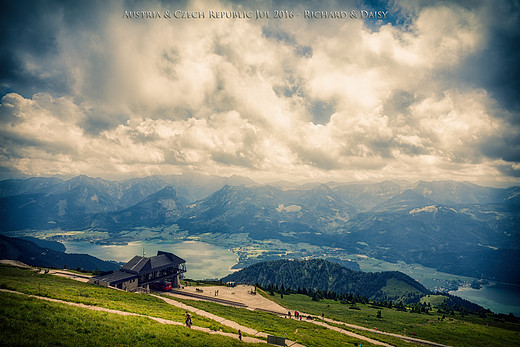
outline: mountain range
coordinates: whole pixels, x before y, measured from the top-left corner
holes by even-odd
[[[13,179],[0,181],[0,232],[61,228],[65,230],[95,230],[106,231],[115,238],[121,231],[141,227],[155,227],[175,225],[193,235],[208,233],[223,234],[247,234],[254,240],[277,239],[287,243],[306,242],[315,245],[339,248],[355,254],[361,254],[393,262],[400,260],[419,263],[446,272],[520,284],[520,269],[516,266],[520,261],[520,187],[498,188],[484,187],[466,182],[445,181],[408,183],[403,181],[386,181],[379,183],[337,183],[296,185],[286,182],[277,182],[270,185],[261,185],[240,176],[225,177],[194,175],[154,176],[115,182],[83,176],[67,180],[52,178]]]

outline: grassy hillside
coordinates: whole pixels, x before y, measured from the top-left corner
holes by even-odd
[[[13,290],[28,294],[38,295],[56,299],[140,314],[182,322],[185,317],[185,311],[172,306],[157,298],[143,294],[126,292],[79,282],[65,278],[49,275],[38,274],[34,271],[29,269],[20,269],[0,264],[0,288]],[[195,325],[225,332],[237,333],[236,331],[207,318],[194,314],[193,319]]]
[[[163,325],[142,317],[127,317],[49,302],[0,291],[0,344],[11,345],[56,345],[139,345],[234,346],[242,343],[231,338],[195,331],[182,326]],[[488,314],[486,318],[456,312],[452,314],[438,313],[435,306],[445,304],[446,300],[436,296],[424,297],[423,302],[432,306],[430,314],[411,313],[409,307],[402,312],[394,308],[376,307],[374,302],[353,305],[334,300],[324,299],[317,301],[306,295],[296,294],[275,295],[259,292],[289,309],[327,317],[339,321],[433,341],[454,346],[509,346],[520,345],[520,324],[506,321],[508,317]],[[29,269],[21,269],[0,265],[0,288],[69,301],[183,322],[185,312],[149,295],[132,293],[87,284],[56,276],[39,274]],[[230,307],[212,303],[189,300],[180,300],[193,306],[210,312],[256,330],[284,337],[308,346],[321,346],[330,345],[332,341],[346,346],[360,343],[364,346],[371,346],[366,342],[311,323],[305,319],[301,321],[291,320],[268,313]],[[400,347],[414,345],[394,337],[378,335],[373,332],[358,330],[339,325],[344,329]],[[212,320],[193,314],[194,325],[232,333],[236,331]]]
[[[332,340],[338,345],[354,345],[373,346],[372,344],[354,337],[344,335],[321,326],[313,324],[304,318],[300,321],[293,319],[289,319],[269,313],[244,309],[221,305],[216,303],[184,299],[179,300],[191,306],[213,313],[217,315],[237,322],[242,325],[271,334],[284,337],[302,344],[306,346],[328,346]],[[411,346],[398,339],[378,336],[372,337],[372,338],[398,346]],[[355,332],[361,335],[366,335],[363,333]]]
[[[281,296],[275,292],[275,296],[266,295],[283,306],[299,311],[317,315],[323,314],[328,318],[343,322],[359,325],[372,329],[376,328],[385,331],[436,342],[453,346],[509,346],[520,345],[520,323],[508,322],[503,315],[488,314],[486,318],[481,318],[477,315],[463,314],[456,312],[452,314],[438,313],[434,305],[429,314],[421,313],[412,313],[409,307],[403,312],[395,308],[387,308],[375,306],[371,304],[355,304],[356,309],[350,309],[351,305],[343,304],[338,301],[326,299],[314,301],[307,295],[295,294]],[[378,318],[378,311],[381,311],[381,318]]]
[[[338,294],[351,293],[365,296],[372,299],[385,300],[403,300],[409,297],[420,296],[429,293],[427,289],[409,276],[397,271],[377,272],[364,272],[350,270],[338,264],[321,259],[312,259],[310,260],[284,260],[268,261],[254,264],[223,278],[222,282],[233,281],[240,283],[258,284],[265,288],[271,285],[276,285],[294,289],[299,287],[314,291],[333,292]]]
[[[44,346],[48,345],[81,346],[113,346],[117,345],[134,346],[169,346],[173,345],[192,346],[241,346],[244,344],[231,338],[199,332],[182,326],[164,325],[143,317],[125,316],[103,312],[98,312],[57,303],[47,302],[14,294],[0,292],[0,333],[1,345],[10,346]]]

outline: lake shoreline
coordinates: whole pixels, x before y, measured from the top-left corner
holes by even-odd
[[[475,303],[495,313],[509,314],[512,313],[519,318],[520,314],[520,285],[508,284],[494,281],[484,285],[479,289],[472,288],[467,286],[460,287],[456,290],[447,292],[451,295],[457,296]]]
[[[189,241],[167,242],[133,241],[125,245],[109,245],[92,243],[88,241],[62,241],[66,248],[66,253],[79,253],[88,254],[103,260],[126,263],[135,256],[152,256],[156,254],[158,250],[171,252],[186,260],[187,270],[186,276],[191,278],[208,279],[221,278],[233,272],[228,270],[236,263],[236,255],[227,249],[204,242],[200,241],[187,240]]]
[[[117,242],[112,243],[106,242],[101,243],[84,240],[74,240],[60,241],[66,246],[66,253],[85,253],[107,261],[126,262],[136,255],[143,255],[147,256],[154,255],[157,250],[170,251],[187,260],[188,278],[211,279],[220,278],[238,270],[237,266],[240,262],[235,253],[229,248],[222,245],[218,246],[210,242],[183,238],[175,240],[150,240],[146,241],[132,240],[124,245]],[[446,290],[449,294],[457,296],[475,303],[496,313],[514,314],[520,317],[520,285],[511,284],[493,281],[488,284],[483,284],[481,289],[470,288],[471,279],[461,277],[464,281],[460,280],[456,290]],[[425,270],[425,267],[412,264],[406,268],[392,269],[387,270],[398,270],[417,278],[418,271]],[[497,290],[502,296],[511,297],[514,304],[509,305],[494,293],[496,287],[501,288]],[[415,280],[425,280],[423,276]],[[386,269],[378,268],[379,272]],[[372,267],[372,271],[377,270]],[[367,272],[367,268],[362,270]]]

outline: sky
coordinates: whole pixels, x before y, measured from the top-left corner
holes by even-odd
[[[520,184],[520,49],[520,2],[503,0],[463,1],[197,1],[12,1],[4,3],[0,15],[0,178],[36,176],[72,177],[80,174],[111,179],[196,172],[223,176],[240,175],[259,181],[289,180],[295,182],[320,181],[447,180],[468,181],[483,185],[504,186]],[[211,18],[211,12],[245,11],[251,18]],[[174,18],[186,11],[195,11],[206,18]],[[322,11],[336,11],[345,18],[323,18]],[[154,18],[137,17],[133,11],[151,11]],[[268,12],[269,18],[256,18],[256,11]],[[370,11],[382,18],[361,18]]]

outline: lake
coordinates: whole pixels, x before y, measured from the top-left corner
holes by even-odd
[[[237,263],[237,256],[227,249],[215,246],[204,242],[194,241],[187,241],[175,243],[168,243],[164,242],[160,243],[138,241],[123,245],[105,245],[93,244],[89,242],[77,241],[70,241],[66,242],[62,242],[66,248],[66,253],[81,253],[88,254],[103,260],[114,260],[120,262],[127,262],[136,255],[142,256],[144,250],[145,256],[150,257],[156,255],[158,250],[170,252],[186,260],[186,277],[194,279],[211,279],[223,277],[233,272],[230,268]]]
[[[494,283],[477,290],[469,287],[461,287],[455,291],[450,291],[449,293],[470,301],[494,312],[508,314],[512,312],[515,316],[520,317],[520,286],[509,285],[500,283]],[[475,278],[468,277],[445,273],[436,270],[419,264],[409,264],[402,261],[391,263],[376,259],[370,258],[358,258],[354,258],[359,264],[362,271],[372,272],[377,271],[400,271],[410,276],[431,290],[435,290],[435,287],[444,285],[443,281],[462,280],[471,283]]]
[[[63,243],[67,249],[66,253],[81,253],[88,254],[104,260],[114,260],[120,262],[126,262],[136,255],[143,256],[143,248],[147,257],[156,255],[158,250],[170,252],[175,254],[186,260],[187,278],[198,279],[221,278],[233,272],[229,269],[237,263],[237,256],[227,249],[198,241],[185,241],[176,243],[158,242],[148,242],[140,241],[132,242],[127,245],[102,245],[81,241],[68,241]],[[478,290],[467,287],[463,287],[449,293],[460,297],[490,309],[496,313],[514,314],[520,317],[520,286],[515,286],[503,284],[491,284]],[[362,267],[364,271],[369,270]]]
[[[478,304],[483,307],[497,313],[509,314],[511,312],[518,317],[520,316],[520,286],[511,285],[499,283],[492,283],[494,284],[484,286],[480,289],[475,289],[468,287],[462,287],[455,291],[450,291],[449,293]]]

